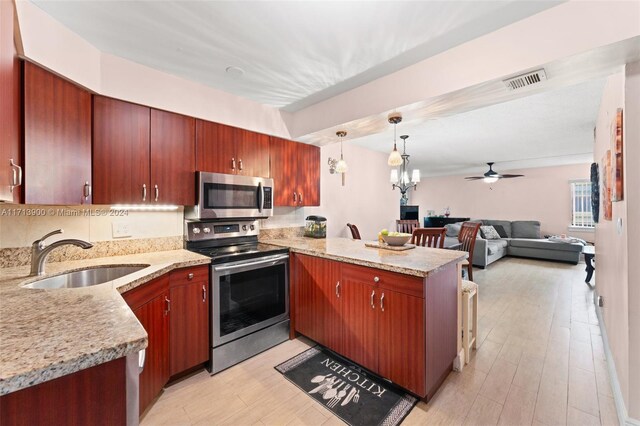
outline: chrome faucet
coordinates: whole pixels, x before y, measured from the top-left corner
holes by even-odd
[[[49,233],[32,243],[31,256],[31,276],[37,276],[45,274],[44,268],[45,262],[50,252],[56,248],[65,245],[75,245],[87,250],[94,245],[88,242],[76,239],[65,239],[54,242],[47,246],[44,241],[46,239],[50,236],[63,233],[62,228]]]

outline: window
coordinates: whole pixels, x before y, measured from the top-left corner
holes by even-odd
[[[593,219],[591,203],[591,182],[586,180],[579,181],[572,181],[571,184],[572,208],[572,217],[571,228],[588,228],[593,229],[595,226]]]

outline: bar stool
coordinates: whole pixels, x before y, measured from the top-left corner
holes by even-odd
[[[478,323],[478,285],[472,281],[462,280],[462,291],[461,295],[462,299],[462,344],[465,355],[465,365],[469,363],[470,357],[470,347],[476,350],[476,343]],[[471,316],[472,322],[470,326],[470,304],[473,303]]]

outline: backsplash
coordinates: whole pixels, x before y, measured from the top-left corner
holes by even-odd
[[[273,216],[269,218],[260,220],[260,229],[296,227],[304,226],[305,216],[305,208],[299,207],[275,207]]]

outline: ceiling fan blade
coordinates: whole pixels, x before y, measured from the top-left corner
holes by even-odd
[[[522,177],[525,175],[519,174],[504,174],[499,177],[504,178],[511,178]]]
[[[474,177],[465,177],[466,180],[477,180],[484,179],[484,177],[482,176],[478,177],[478,176]]]

